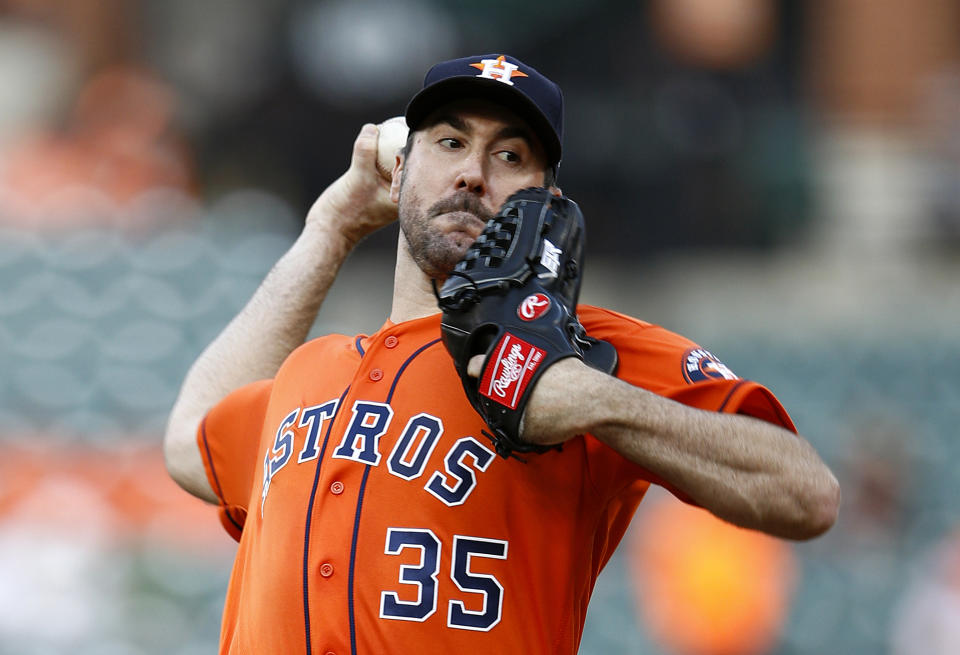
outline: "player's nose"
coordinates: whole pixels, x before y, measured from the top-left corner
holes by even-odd
[[[482,159],[479,155],[472,154],[463,158],[458,162],[455,180],[455,187],[457,191],[468,191],[482,196],[486,190],[486,184],[485,173]]]

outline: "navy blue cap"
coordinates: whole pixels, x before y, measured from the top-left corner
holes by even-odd
[[[511,56],[490,54],[456,59],[435,64],[426,74],[423,87],[408,104],[405,114],[408,128],[416,130],[430,114],[444,104],[458,99],[476,97],[487,99],[510,108],[529,124],[544,146],[550,164],[556,171],[562,155],[563,113],[563,97],[559,86],[530,66]]]

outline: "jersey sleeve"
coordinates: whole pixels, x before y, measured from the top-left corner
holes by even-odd
[[[197,442],[208,480],[220,503],[220,520],[227,532],[238,541],[245,522],[257,463],[257,456],[261,432],[272,387],[272,380],[263,380],[242,387],[229,394],[209,411],[198,428]]]
[[[694,342],[664,328],[611,311],[582,305],[578,312],[589,335],[612,342],[617,349],[620,361],[616,376],[632,384],[694,408],[710,411],[741,414],[764,420],[794,432],[796,428],[789,415],[771,391],[757,382],[739,378],[717,358]],[[611,494],[625,492],[636,485],[638,478],[662,486],[685,502],[693,503],[688,496],[654,474],[631,462],[603,444],[594,444],[594,464],[598,469],[593,478],[609,480]]]

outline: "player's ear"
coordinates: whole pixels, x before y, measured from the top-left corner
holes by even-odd
[[[397,203],[399,200],[400,189],[402,185],[402,179],[404,168],[405,159],[402,152],[396,155],[395,159],[395,163],[392,174],[391,181],[390,197],[393,202]]]

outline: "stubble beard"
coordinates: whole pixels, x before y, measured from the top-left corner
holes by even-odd
[[[471,214],[484,224],[495,215],[488,210],[474,194],[467,192],[460,192],[438,201],[425,210],[419,197],[408,189],[401,187],[398,210],[399,222],[409,253],[416,264],[428,277],[440,281],[445,280],[474,240],[463,233],[475,228],[474,221],[468,217],[451,219],[461,222],[463,230],[450,235],[440,231],[434,223],[435,217],[452,212],[463,212]]]

